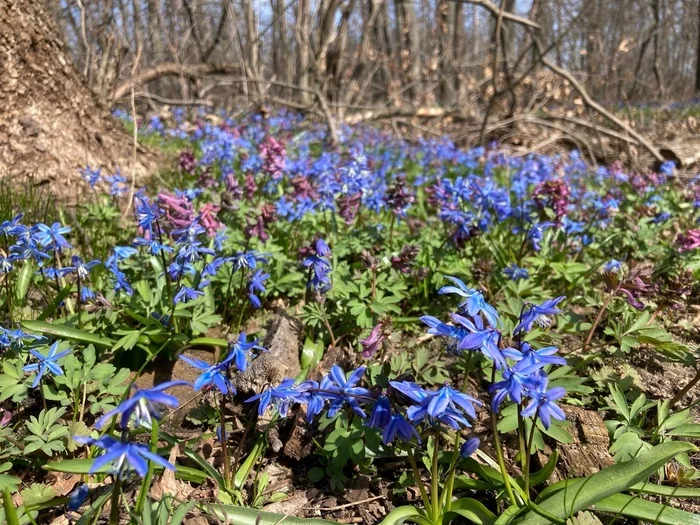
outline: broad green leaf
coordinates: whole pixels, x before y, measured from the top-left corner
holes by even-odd
[[[536,502],[542,510],[563,519],[589,507],[610,496],[617,494],[642,481],[675,456],[696,449],[693,445],[683,442],[666,442],[657,446],[635,459],[606,468],[588,478],[577,480],[543,501]],[[549,521],[531,510],[516,522],[531,525],[547,525]]]
[[[68,339],[91,344],[102,347],[110,348],[114,345],[115,341],[109,338],[67,326],[41,321],[21,321],[23,327],[30,331],[54,336],[63,339]]]
[[[492,525],[495,521],[497,517],[480,502],[472,498],[462,498],[453,502],[449,512],[445,513],[443,520],[445,522],[449,522],[452,514],[468,519],[472,523],[479,525]]]
[[[14,504],[9,490],[4,488],[3,495],[3,507],[5,514],[5,518],[7,521],[7,525],[19,525],[19,520],[16,509]]]
[[[238,525],[275,525],[279,524],[292,525],[328,525],[335,522],[320,519],[300,518],[243,507],[212,503],[202,505],[205,511],[216,518],[225,522],[232,523]]]
[[[687,512],[665,505],[637,497],[631,496],[624,494],[614,494],[595,504],[595,510],[602,512],[608,512],[617,515],[621,515],[650,523],[661,525],[700,525],[700,515]]]
[[[192,339],[189,343],[189,346],[193,347],[198,346],[202,346],[219,347],[226,348],[228,345],[228,340],[216,338],[206,337]]]
[[[400,525],[407,521],[418,523],[420,525],[429,525],[432,523],[427,518],[424,511],[413,506],[402,506],[396,508],[386,515],[379,525]]]
[[[23,304],[33,277],[36,271],[35,264],[32,259],[27,259],[19,273],[15,287],[15,297],[20,304]]]

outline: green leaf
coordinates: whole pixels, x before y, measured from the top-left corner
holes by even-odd
[[[198,338],[192,339],[189,343],[190,347],[199,346],[221,347],[225,348],[228,347],[228,341],[224,339],[215,338],[207,337]]]
[[[102,347],[110,348],[116,343],[112,339],[104,337],[88,332],[67,326],[41,321],[21,321],[23,327],[30,331],[54,336],[63,339],[68,339],[77,341]]]
[[[19,525],[19,520],[16,509],[12,500],[11,494],[7,488],[3,492],[3,508],[5,512],[5,518],[7,521],[7,525]]]
[[[700,525],[700,515],[694,514],[661,504],[625,494],[614,494],[595,504],[595,510],[603,512],[607,512],[632,518],[651,523],[662,525]]]
[[[9,490],[12,492],[16,491],[18,487],[21,482],[20,478],[7,474],[0,474],[0,490]]]
[[[94,462],[94,458],[84,458],[80,459],[69,459],[52,462],[42,465],[42,468],[50,472],[57,472],[86,475],[90,474],[90,470]],[[108,465],[103,468],[98,470],[97,472],[106,472],[108,469]]]
[[[479,525],[492,525],[495,521],[497,517],[480,502],[472,498],[462,498],[453,502],[449,512],[445,513],[443,520],[446,524],[451,521],[451,514],[455,514],[467,519],[472,523]]]
[[[226,505],[211,503],[203,505],[204,510],[216,518],[225,522],[234,523],[237,525],[275,525],[279,524],[292,525],[325,525],[334,524],[334,522],[320,519],[298,518],[280,514],[262,511],[250,508],[231,505]]]
[[[645,482],[634,485],[628,489],[630,491],[663,496],[682,498],[700,498],[700,488],[676,486],[660,485],[649,482]]]
[[[234,479],[234,486],[240,489],[248,478],[255,464],[263,455],[266,441],[268,441],[264,435],[260,438],[259,438],[245,461],[241,464],[236,473]]]
[[[546,482],[552,474],[556,466],[557,462],[559,458],[559,453],[556,449],[552,454],[547,462],[543,468],[539,471],[535,473],[530,474],[530,485],[534,487]]]
[[[37,319],[39,321],[43,321],[48,318],[52,316],[58,307],[65,298],[70,294],[71,290],[71,285],[67,285],[58,293],[54,299],[42,312]]]
[[[577,480],[543,501],[538,501],[539,507],[544,511],[563,519],[589,507],[608,497],[621,492],[642,481],[675,456],[696,449],[693,445],[683,442],[666,442],[657,446],[635,459],[606,468],[588,478]],[[550,522],[532,510],[518,520],[518,523],[526,523],[530,525],[546,525]]]
[[[300,358],[301,368],[311,370],[315,368],[323,357],[324,351],[324,346],[322,341],[313,341],[311,338],[307,337],[304,343]]]
[[[21,495],[25,506],[35,506],[50,500],[56,496],[55,491],[50,487],[44,484],[36,483],[21,491]]]
[[[681,425],[674,429],[666,433],[666,435],[671,436],[691,438],[700,438],[700,424],[689,423]]]
[[[33,277],[36,271],[35,265],[33,260],[27,259],[19,273],[15,288],[15,297],[19,304],[23,304]]]
[[[384,517],[384,518],[378,525],[400,525],[406,521],[410,521],[421,524],[429,525],[432,523],[427,518],[424,511],[413,506],[402,506],[396,508]]]

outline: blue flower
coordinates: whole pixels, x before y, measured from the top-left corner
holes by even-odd
[[[451,318],[458,324],[465,328],[467,332],[458,345],[458,350],[471,350],[478,349],[489,359],[493,362],[497,369],[501,368],[506,364],[499,348],[499,342],[501,338],[501,333],[493,328],[484,328],[483,321],[479,315],[473,316],[474,321],[473,323],[468,319],[457,314],[450,314]]]
[[[361,418],[366,418],[366,414],[359,404],[358,397],[370,397],[370,392],[365,388],[356,386],[361,380],[367,368],[362,366],[353,371],[351,371],[347,379],[343,370],[340,366],[335,365],[331,368],[329,376],[331,380],[328,386],[328,390],[333,394],[335,398],[332,402],[328,410],[328,417],[333,417],[342,407],[346,402]]]
[[[69,494],[68,498],[68,502],[66,505],[67,508],[72,511],[77,511],[85,501],[89,494],[89,486],[85,483],[81,483]]]
[[[27,227],[21,226],[20,222],[24,215],[22,212],[10,220],[6,220],[0,223],[0,233],[7,237],[12,236],[16,236]]]
[[[152,237],[149,239],[141,237],[136,237],[134,241],[134,245],[139,246],[147,247],[148,254],[154,255],[158,255],[162,252],[171,253],[173,252],[173,248],[159,242],[156,237]]]
[[[324,293],[331,289],[331,284],[329,272],[331,271],[331,263],[326,259],[317,255],[310,255],[302,262],[303,266],[309,269],[309,279],[307,285],[310,288],[315,289],[321,293]]]
[[[92,269],[96,266],[100,264],[100,260],[95,260],[85,263],[82,258],[74,254],[71,259],[71,266],[67,266],[58,271],[61,276],[65,276],[71,273],[76,273],[79,279],[84,280],[86,279]]]
[[[621,271],[622,269],[622,262],[618,260],[614,259],[611,259],[611,260],[604,264],[603,268],[604,272],[609,273],[616,273]]]
[[[55,250],[61,250],[70,248],[71,246],[63,236],[71,232],[71,227],[63,226],[58,222],[54,222],[51,226],[41,223],[35,225],[34,229],[33,238],[41,245],[45,247],[50,247]]]
[[[533,416],[537,413],[545,429],[549,429],[552,417],[558,420],[565,420],[566,416],[563,411],[555,402],[564,396],[567,393],[563,387],[557,387],[547,390],[548,382],[547,376],[543,374],[541,380],[537,385],[535,389],[530,390],[528,394],[531,398],[530,402],[522,412],[522,417],[529,417]]]
[[[148,473],[148,460],[174,471],[175,467],[163,458],[151,452],[148,446],[141,444],[118,441],[110,436],[102,436],[97,439],[81,436],[74,436],[74,441],[79,444],[99,447],[106,451],[103,455],[95,459],[89,473],[94,474],[110,464],[112,465],[110,472],[120,477],[124,477],[131,469],[143,478]]]
[[[258,408],[258,414],[263,415],[267,410],[270,405],[274,405],[278,412],[281,418],[286,418],[290,404],[294,402],[303,402],[305,399],[302,393],[294,387],[295,380],[287,378],[280,383],[277,387],[270,386],[261,393],[245,400],[245,402],[252,402],[260,400]]]
[[[526,364],[535,365],[566,365],[566,359],[555,355],[559,350],[555,347],[545,347],[538,350],[534,349],[529,343],[523,342],[520,350],[513,348],[503,349],[502,354],[506,357],[519,362],[523,360]]]
[[[230,346],[230,351],[228,355],[220,364],[222,366],[229,366],[231,362],[235,363],[237,370],[241,372],[246,371],[248,363],[248,357],[250,350],[255,349],[263,351],[266,350],[257,344],[257,340],[247,342],[247,337],[245,332],[241,332],[236,342],[232,343]]]
[[[382,440],[385,445],[391,444],[397,436],[402,442],[409,442],[414,436],[420,443],[420,437],[416,429],[402,416],[397,414],[392,416],[390,421],[384,428],[382,435]]]
[[[473,455],[478,449],[480,445],[480,441],[478,437],[473,437],[465,441],[460,448],[460,454],[461,458],[467,458]]]
[[[250,251],[246,252],[239,252],[231,258],[231,260],[236,271],[237,271],[243,268],[248,269],[256,269],[258,263],[267,264],[268,261],[266,257],[267,254],[262,254],[256,251]]]
[[[521,361],[511,368],[507,368],[503,373],[503,379],[495,383],[488,388],[492,396],[491,408],[494,413],[497,413],[502,402],[508,397],[512,401],[516,403],[521,403],[524,391],[528,388],[534,387],[540,378],[532,375],[541,368],[541,365],[532,365]]]
[[[197,369],[205,371],[195,380],[193,386],[194,390],[198,391],[204,388],[211,388],[212,386],[219,390],[222,394],[226,395],[230,392],[235,394],[236,390],[230,381],[227,376],[227,365],[222,363],[211,365],[201,360],[181,355],[179,358]]]
[[[516,281],[529,278],[529,274],[528,270],[520,267],[513,263],[502,271],[510,280]]]
[[[440,294],[456,294],[464,298],[459,304],[459,308],[464,312],[472,316],[482,313],[492,327],[498,326],[498,314],[494,307],[485,302],[483,295],[479,290],[468,288],[460,279],[446,275],[445,278],[453,282],[457,286],[444,286],[437,292]]]
[[[526,310],[522,316],[519,323],[514,330],[514,334],[517,334],[521,331],[530,331],[535,323],[544,329],[551,325],[551,321],[550,316],[560,313],[560,310],[556,307],[566,296],[561,296],[557,298],[544,301],[541,305],[529,304]]]
[[[369,428],[383,429],[390,423],[392,414],[390,401],[386,396],[382,395],[376,400],[370,419],[369,424]]]
[[[200,297],[204,295],[204,292],[195,289],[184,285],[182,285],[179,290],[176,294],[174,298],[174,304],[183,303],[188,303],[195,300]]]
[[[129,421],[133,414],[136,427],[144,426],[151,429],[152,423],[152,416],[160,420],[161,414],[157,409],[155,404],[164,405],[175,409],[179,404],[178,399],[174,396],[162,392],[169,388],[180,385],[190,385],[185,381],[179,381],[175,380],[166,382],[149,389],[137,389],[132,396],[124,401],[114,409],[106,413],[95,422],[95,427],[99,429],[103,428],[108,421],[117,414],[121,414],[120,424],[123,429],[127,429]]]
[[[260,308],[262,305],[260,300],[256,293],[265,293],[264,281],[270,277],[270,274],[261,272],[263,270],[257,270],[255,274],[251,278],[249,284],[249,297],[250,301],[254,308]]]
[[[445,337],[447,341],[447,349],[451,351],[457,350],[458,345],[469,332],[463,327],[459,326],[449,325],[432,316],[426,316],[421,316],[420,320],[425,324],[430,327],[428,331],[429,334]]]
[[[63,371],[58,364],[57,361],[71,352],[72,348],[58,353],[59,341],[55,341],[51,346],[47,355],[43,355],[36,350],[30,348],[29,352],[38,360],[38,363],[29,364],[23,367],[24,372],[38,372],[31,387],[35,388],[39,383],[44,375],[49,372],[55,375],[63,375]]]

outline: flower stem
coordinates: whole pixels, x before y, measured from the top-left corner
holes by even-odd
[[[155,467],[154,462],[149,460],[148,469],[146,476],[143,480],[136,504],[135,511],[137,515],[141,515],[147,494],[148,494],[152,480]],[[153,417],[151,424],[152,424],[151,433],[151,452],[157,455],[158,435],[158,423]]]
[[[224,474],[225,490],[230,487],[231,480],[229,460],[227,434],[225,424],[225,396],[222,394],[220,398],[219,412],[221,432],[222,455],[224,466]]]
[[[120,478],[118,474],[116,476],[114,487],[111,498],[111,508],[110,512],[109,525],[119,525],[120,518],[119,513],[119,499],[121,491],[121,487],[122,483]]]
[[[601,320],[604,313],[612,299],[618,291],[618,287],[608,295],[608,296],[603,303],[593,323],[585,341],[582,348],[582,354],[585,354],[587,348],[590,343],[597,328]]]
[[[440,509],[439,484],[438,461],[439,452],[440,430],[438,426],[434,435],[434,444],[432,454],[431,485],[431,495],[432,511],[431,509],[433,523],[439,523]]]
[[[525,483],[525,493],[526,501],[529,502],[530,498],[529,490],[530,488],[530,474],[531,454],[531,450],[535,432],[537,420],[537,414],[535,414],[530,432],[529,438],[527,444],[526,458],[524,471]]]
[[[512,505],[517,505],[518,503],[515,497],[511,486],[508,472],[506,467],[498,430],[497,425],[496,413],[494,411],[490,411],[490,417],[492,426],[493,440],[499,466],[504,482],[505,490]],[[495,377],[495,367],[493,367],[492,374],[491,383],[494,383]]]
[[[420,475],[419,470],[412,452],[410,448],[407,448],[407,453],[409,461],[413,471],[415,480],[420,492],[426,511],[431,508],[430,500],[427,493],[424,483]]]

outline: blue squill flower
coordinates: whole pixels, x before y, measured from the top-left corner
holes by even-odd
[[[420,437],[417,431],[403,416],[397,414],[392,416],[388,424],[384,428],[382,435],[382,440],[385,445],[391,444],[397,436],[402,442],[408,442],[415,437],[420,443]]]
[[[532,375],[539,371],[542,365],[532,365],[521,361],[512,367],[504,370],[502,380],[495,383],[489,387],[489,392],[492,396],[491,408],[494,413],[497,413],[502,402],[507,398],[516,403],[521,403],[524,391],[539,382],[539,378]]]
[[[480,445],[480,441],[478,437],[473,437],[464,442],[460,448],[460,454],[461,458],[467,458],[473,455],[478,449]]]
[[[479,315],[473,316],[474,321],[473,323],[468,319],[457,314],[450,314],[453,321],[463,327],[467,333],[465,335],[458,344],[458,350],[478,350],[494,363],[497,369],[501,368],[506,364],[499,348],[499,343],[501,336],[499,331],[491,327],[485,328],[483,322]]]
[[[616,273],[622,271],[622,262],[616,259],[612,259],[605,263],[603,267],[604,272],[609,273]]]
[[[266,289],[265,290],[264,282],[270,277],[270,273],[265,273],[261,270],[257,270],[255,274],[251,277],[248,288],[249,288],[249,298],[252,305],[256,309],[262,306],[260,299],[256,294],[259,293],[265,293]]]
[[[204,295],[204,292],[195,289],[184,285],[182,285],[179,290],[176,294],[173,300],[175,304],[184,303],[188,303],[195,300]]]
[[[503,349],[502,354],[506,357],[518,361],[523,361],[528,364],[535,365],[566,365],[566,359],[562,357],[555,355],[559,350],[555,347],[546,347],[539,349],[534,349],[528,342],[523,342],[519,350],[512,348]]]
[[[566,297],[564,295],[557,298],[544,301],[541,305],[529,304],[521,317],[519,324],[515,328],[513,333],[517,334],[522,331],[529,332],[536,322],[540,327],[545,328],[549,327],[552,321],[550,317],[561,312],[556,306]]]
[[[370,417],[369,426],[370,428],[381,429],[385,428],[391,420],[392,413],[389,399],[382,394],[376,401]]]
[[[68,349],[62,352],[58,352],[59,341],[55,341],[51,346],[47,355],[43,355],[36,350],[30,348],[29,352],[39,361],[23,367],[24,372],[38,372],[31,387],[35,388],[40,382],[43,376],[49,373],[56,375],[63,375],[63,371],[58,364],[58,360],[70,353],[73,349]]]
[[[302,393],[294,387],[295,381],[289,378],[282,381],[279,386],[274,387],[270,386],[260,393],[244,401],[249,402],[260,401],[258,408],[258,414],[263,415],[272,404],[277,409],[280,417],[286,417],[288,412],[289,406],[294,402],[303,402],[305,399]]]
[[[181,381],[176,380],[166,382],[149,389],[136,389],[132,396],[124,401],[114,409],[106,413],[96,421],[95,427],[99,429],[103,428],[114,415],[121,414],[120,425],[125,430],[133,415],[136,427],[144,426],[151,429],[152,423],[152,418],[161,419],[161,414],[155,405],[162,405],[174,408],[179,407],[179,400],[174,396],[164,393],[164,390],[179,385],[190,385],[185,381]]]
[[[211,365],[202,360],[181,355],[180,354],[179,358],[190,365],[204,372],[195,380],[193,386],[194,390],[198,391],[202,389],[208,389],[213,387],[220,391],[222,394],[226,395],[230,392],[235,394],[236,390],[227,376],[227,365],[223,364],[219,364]]]
[[[521,413],[523,417],[531,417],[537,414],[542,422],[545,429],[549,429],[552,418],[562,421],[566,419],[566,415],[563,411],[555,402],[564,396],[567,393],[563,387],[555,387],[547,390],[548,382],[547,376],[543,374],[541,380],[537,385],[535,389],[530,390],[527,394],[531,397],[531,401]]]
[[[516,281],[530,278],[529,277],[529,273],[527,269],[519,267],[514,263],[504,269],[503,272],[510,280]]]
[[[74,489],[68,496],[68,501],[66,505],[67,509],[75,512],[79,509],[86,500],[89,495],[89,488],[86,483],[82,483],[77,486]]]
[[[73,255],[71,259],[71,266],[67,266],[59,270],[60,276],[65,276],[72,273],[76,273],[79,279],[84,280],[87,278],[91,270],[96,266],[100,264],[100,260],[95,260],[87,262],[84,262],[80,256]]]
[[[41,223],[35,225],[34,229],[33,238],[40,244],[45,247],[50,247],[55,250],[61,250],[70,248],[71,246],[63,236],[71,232],[71,227],[63,226],[58,222],[54,222],[51,226]]]
[[[257,340],[248,342],[245,332],[241,332],[237,340],[230,345],[230,351],[228,356],[219,364],[223,366],[230,366],[231,362],[235,364],[238,371],[242,372],[246,371],[248,364],[248,359],[251,350],[255,349],[265,351],[265,349],[257,344]]]
[[[74,436],[73,440],[79,444],[99,447],[106,452],[102,455],[95,459],[89,472],[93,475],[108,465],[113,465],[109,471],[119,477],[124,477],[129,472],[133,470],[142,478],[146,476],[148,469],[148,461],[151,461],[163,467],[174,471],[175,467],[165,459],[150,451],[148,446],[142,444],[118,441],[110,436],[102,436],[97,439],[81,436]]]
[[[494,307],[486,303],[482,293],[477,290],[468,288],[460,279],[446,275],[445,278],[453,282],[457,286],[444,286],[437,292],[440,294],[456,294],[464,298],[459,305],[460,309],[472,317],[480,313],[484,315],[491,326],[495,328],[498,324],[498,314]]]
[[[356,386],[361,380],[367,368],[362,366],[351,372],[347,378],[343,369],[339,365],[335,365],[331,368],[329,376],[330,380],[327,389],[334,395],[334,399],[331,404],[328,410],[328,416],[333,417],[342,407],[346,403],[351,407],[353,411],[361,417],[366,419],[366,415],[358,401],[358,397],[370,397],[370,392],[365,388]]]

